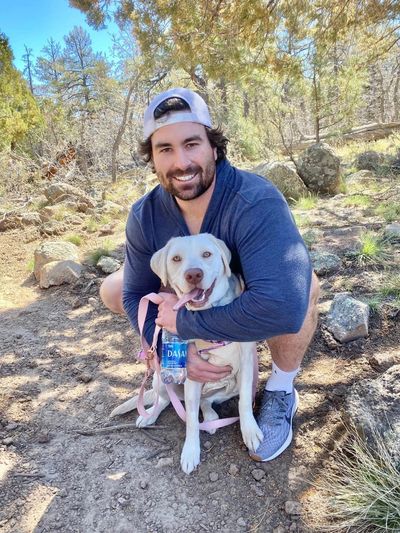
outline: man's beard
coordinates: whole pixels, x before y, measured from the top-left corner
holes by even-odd
[[[198,166],[192,166],[184,171],[168,172],[166,177],[160,173],[156,172],[161,184],[167,192],[179,199],[188,201],[197,198],[206,192],[212,184],[214,179],[216,166],[214,161],[212,158],[205,166],[204,170]],[[195,185],[191,185],[191,182],[187,182],[187,186],[185,191],[185,182],[180,182],[180,188],[176,187],[177,184],[173,177],[179,178],[180,176],[189,175],[197,174],[193,179],[197,181]]]

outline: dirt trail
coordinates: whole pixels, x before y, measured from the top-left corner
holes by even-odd
[[[399,341],[398,322],[385,323],[377,318],[371,320],[369,337],[343,346],[327,346],[320,328],[309,350],[297,383],[301,402],[296,420],[294,444],[277,460],[265,464],[253,463],[242,443],[238,424],[221,430],[214,435],[202,434],[202,464],[190,477],[180,471],[179,458],[184,436],[184,427],[170,407],[157,420],[160,429],[112,431],[107,434],[82,435],[76,430],[103,427],[109,423],[108,414],[119,403],[130,396],[141,380],[143,367],[134,361],[138,341],[125,318],[112,315],[98,301],[98,276],[89,270],[75,288],[63,286],[41,291],[26,266],[40,240],[35,232],[14,230],[0,235],[1,308],[0,335],[1,357],[0,392],[0,531],[8,533],[49,532],[57,531],[78,533],[107,532],[129,533],[208,532],[260,532],[311,531],[296,514],[289,513],[289,501],[300,502],[308,513],[318,513],[318,497],[308,483],[334,460],[334,447],[342,431],[340,412],[349,386],[356,380],[376,374],[367,361],[372,354],[396,351]],[[260,388],[267,377],[270,365],[266,345],[260,344]],[[340,285],[337,276],[323,282],[322,311],[336,284]],[[221,407],[221,415],[236,414],[237,402],[231,401]],[[134,422],[136,414],[128,414],[111,424]]]

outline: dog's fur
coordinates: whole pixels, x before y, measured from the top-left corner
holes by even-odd
[[[200,462],[200,446],[198,413],[200,407],[205,421],[218,420],[218,415],[212,407],[213,402],[220,403],[239,394],[239,404],[240,426],[244,442],[251,451],[255,451],[262,439],[262,433],[255,420],[252,410],[252,390],[255,343],[249,342],[233,342],[225,346],[210,349],[207,359],[214,364],[232,366],[232,374],[220,382],[203,384],[187,379],[184,386],[174,385],[175,392],[182,397],[182,387],[184,387],[184,397],[187,417],[186,424],[186,438],[181,457],[181,465],[184,472],[189,473],[195,469]],[[228,304],[242,292],[242,287],[238,278],[232,274],[229,265],[231,254],[224,242],[209,234],[200,234],[191,236],[173,238],[160,250],[155,253],[151,260],[151,268],[160,278],[164,286],[170,285],[180,299],[196,288],[202,289],[203,299],[186,302],[187,308],[195,311]],[[160,413],[170,402],[167,392],[156,373],[153,378],[153,388],[144,394],[144,405],[155,404],[155,391],[159,390],[159,403],[148,410],[150,417],[146,418],[139,416],[136,422],[137,427],[143,427],[154,423]],[[137,407],[137,396],[113,410],[111,416],[127,412]],[[197,349],[210,345],[204,341],[195,340]],[[201,279],[189,273],[200,273]],[[215,428],[209,433],[215,433]]]

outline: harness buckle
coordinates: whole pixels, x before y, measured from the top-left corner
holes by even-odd
[[[145,359],[148,361],[152,361],[150,360],[154,359],[154,354],[156,350],[157,349],[153,346],[151,346],[147,351]]]

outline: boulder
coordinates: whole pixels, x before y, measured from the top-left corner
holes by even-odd
[[[48,222],[44,222],[41,226],[40,229],[40,233],[43,235],[51,236],[55,236],[63,234],[67,229],[67,227],[62,222],[55,220],[49,220]]]
[[[349,420],[367,439],[372,445],[375,442],[377,433],[382,438],[387,445],[399,458],[400,452],[400,365],[398,364],[393,366],[385,372],[377,379],[369,379],[363,380],[353,385],[346,401],[346,408],[344,411]]]
[[[331,147],[324,143],[316,143],[308,148],[299,158],[298,167],[299,174],[308,189],[314,192],[333,195],[339,192],[340,180],[340,160]]]
[[[64,183],[51,183],[43,192],[47,199],[53,204],[67,201],[72,202],[76,202],[81,208],[82,212],[85,212],[84,209],[92,208],[96,206],[96,202],[83,191],[80,189],[71,185]]]
[[[358,170],[366,170],[375,171],[385,162],[385,158],[383,154],[373,151],[367,151],[358,155],[355,161],[355,165]]]
[[[323,251],[311,251],[310,255],[312,262],[313,268],[317,275],[321,275],[328,274],[338,271],[342,265],[341,259],[335,254]]]
[[[327,316],[326,324],[327,328],[339,342],[345,343],[360,338],[368,336],[369,314],[369,306],[365,303],[355,299],[348,293],[341,293],[335,295],[330,309]]]
[[[373,181],[376,181],[376,176],[374,172],[370,170],[360,170],[357,172],[353,173],[348,176],[347,175],[346,182],[349,183],[369,183]]]
[[[108,256],[101,256],[96,266],[100,268],[104,273],[109,274],[110,274],[120,269],[121,265],[119,261]]]
[[[27,212],[23,213],[14,213],[6,214],[0,221],[0,231],[4,231],[9,229],[13,229],[20,228],[31,225],[40,225],[41,219],[39,213],[33,212]]]
[[[274,162],[272,163],[263,163],[252,170],[253,173],[265,177],[277,186],[277,187],[287,199],[292,199],[296,200],[302,196],[306,195],[308,191],[306,186],[297,173],[296,169],[292,163]]]
[[[56,286],[68,283],[74,283],[79,277],[83,267],[77,262],[70,260],[63,260],[61,261],[52,261],[44,265],[40,270],[39,285],[42,288],[47,288],[51,286]]]
[[[46,264],[51,262],[65,260],[77,261],[79,257],[77,246],[69,242],[59,241],[46,241],[37,248],[34,253],[34,275],[38,281],[40,278],[40,271]]]
[[[98,205],[98,210],[103,214],[114,214],[112,215],[127,214],[130,210],[126,207],[111,201],[106,200],[101,203],[103,204]]]
[[[384,233],[386,237],[391,237],[396,239],[400,239],[400,223],[391,223],[386,226],[384,230]]]

